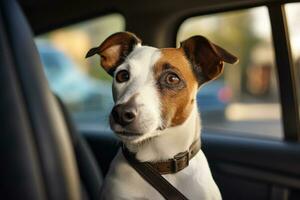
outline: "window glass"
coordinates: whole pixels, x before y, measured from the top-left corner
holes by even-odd
[[[49,84],[54,93],[60,97],[65,104],[76,124],[80,128],[109,129],[108,117],[113,104],[111,90],[111,78],[100,66],[99,57],[93,57],[89,59],[85,59],[85,55],[90,48],[98,45],[107,37],[111,34],[125,29],[125,22],[123,17],[118,14],[112,14],[53,31],[37,37],[35,41],[39,51],[40,55]]]
[[[271,30],[268,11],[266,7],[259,7],[250,9],[193,17],[184,21],[178,30],[177,43],[193,35],[203,35],[213,42],[228,50],[230,52],[239,57],[240,61],[235,65],[225,65],[225,70],[222,76],[215,80],[208,83],[199,89],[197,98],[202,120],[202,129],[222,133],[237,134],[247,136],[266,137],[280,139],[283,137],[282,130],[281,115],[279,102],[277,81],[275,71],[274,53],[272,43]]]
[[[298,87],[298,104],[300,104],[300,90],[299,92],[300,84],[300,11],[300,3],[293,3],[285,5],[287,20],[289,32],[291,48],[292,48],[292,54],[294,63],[295,71],[296,83]]]

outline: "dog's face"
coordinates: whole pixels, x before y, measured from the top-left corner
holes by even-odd
[[[205,38],[201,36],[194,36],[182,42],[180,48],[171,48],[159,49],[141,45],[141,40],[131,33],[127,32],[121,32],[112,35],[105,40],[99,47],[93,48],[87,53],[86,58],[98,53],[101,57],[101,65],[109,74],[113,76],[113,94],[115,105],[110,115],[110,124],[112,129],[123,141],[136,143],[155,136],[159,135],[164,129],[182,124],[186,120],[195,104],[197,91],[200,85],[219,76],[223,70],[223,62],[235,63],[237,58],[218,46],[210,42]]]

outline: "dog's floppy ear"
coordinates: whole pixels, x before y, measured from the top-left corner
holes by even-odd
[[[137,44],[141,44],[141,40],[135,35],[133,33],[127,32],[118,32],[108,37],[99,47],[95,47],[89,50],[87,54],[86,53],[86,58],[90,57],[96,54],[100,55],[101,57],[101,63],[102,67],[106,70],[106,72],[112,75],[116,68],[121,64],[134,48]]]
[[[195,74],[200,85],[203,83],[216,78],[222,73],[224,66],[224,62],[228,63],[233,64],[238,62],[238,58],[217,45],[212,43],[206,38],[202,36],[193,36],[182,42],[181,43],[181,47],[184,51],[193,68]]]

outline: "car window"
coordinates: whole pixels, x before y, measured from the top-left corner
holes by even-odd
[[[181,41],[193,35],[203,35],[215,43],[223,47],[235,55],[239,57],[240,61],[235,65],[226,65],[223,75],[218,79],[208,83],[200,88],[197,98],[202,120],[202,128],[205,130],[210,130],[215,132],[236,134],[244,136],[266,137],[279,139],[283,139],[280,107],[278,93],[278,89],[270,24],[268,11],[266,7],[258,7],[249,9],[192,17],[185,20],[180,26],[177,35],[177,45]]]
[[[298,104],[300,104],[300,90],[299,92],[300,84],[300,11],[300,3],[293,3],[285,5],[287,20],[289,33],[290,39],[290,44],[291,46],[293,59],[295,72],[295,78],[298,89],[297,91],[298,93]]]
[[[100,66],[99,57],[94,57],[90,59],[84,59],[87,52],[91,47],[97,46],[107,37],[111,34],[125,29],[125,21],[122,15],[116,14],[111,14],[74,25],[62,28],[42,35],[35,38],[36,45],[37,45],[44,68],[45,73],[52,91],[61,98],[69,111],[76,124],[79,128],[94,128],[100,130],[109,128],[108,117],[113,104],[111,90],[111,78]]]

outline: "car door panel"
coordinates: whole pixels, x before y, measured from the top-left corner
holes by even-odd
[[[300,148],[296,143],[271,140],[266,140],[224,135],[220,135],[212,133],[203,134],[203,149],[211,166],[212,172],[223,195],[224,199],[291,199],[300,198],[299,194],[300,188],[300,178],[299,173],[300,165]]]

